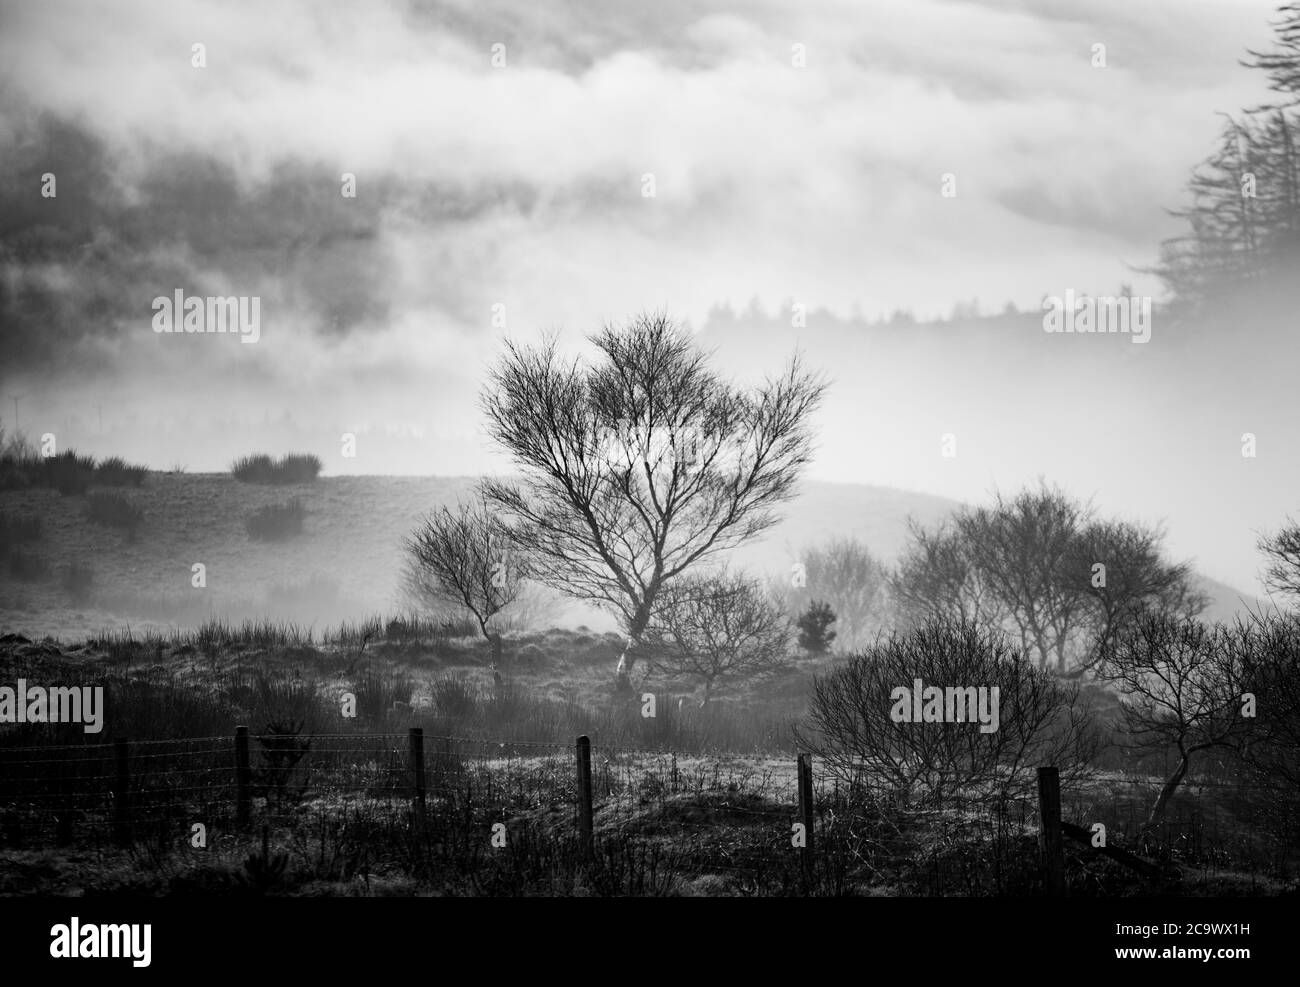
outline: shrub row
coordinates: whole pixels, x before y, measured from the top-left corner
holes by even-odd
[[[239,458],[231,465],[231,473],[238,480],[251,483],[282,485],[315,481],[322,468],[322,462],[316,455],[295,453],[285,455],[277,461],[267,454],[255,454]]]
[[[42,457],[28,444],[20,440],[9,440],[0,453],[0,489],[54,488],[65,496],[84,494],[92,485],[140,487],[149,471],[146,466],[129,463],[116,455],[97,463],[94,457],[67,450],[55,456]]]

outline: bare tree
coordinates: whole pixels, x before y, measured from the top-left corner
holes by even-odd
[[[1273,613],[1253,614],[1238,620],[1230,639],[1237,658],[1233,666],[1240,676],[1240,692],[1255,696],[1255,716],[1246,718],[1241,756],[1257,777],[1275,785],[1288,787],[1293,795],[1300,793],[1300,613]]]
[[[505,608],[520,598],[526,566],[518,553],[513,551],[505,527],[494,517],[486,500],[477,503],[460,505],[454,510],[445,506],[427,515],[405,543],[408,560],[408,585],[433,603],[449,603],[473,615],[485,639],[497,647],[496,635],[489,631],[489,623]]]
[[[1192,589],[1190,565],[1165,561],[1161,553],[1162,531],[1133,523],[1096,518],[1090,506],[1078,503],[1058,489],[1041,484],[1009,498],[997,493],[992,506],[959,509],[948,523],[931,534],[912,526],[910,542],[891,581],[891,590],[904,628],[939,617],[971,620],[1005,629],[1040,667],[1068,677],[1079,677],[1096,667],[1103,647],[1142,614],[1153,610],[1194,617],[1208,605],[1208,598]]]
[[[1276,534],[1260,536],[1257,547],[1265,555],[1266,563],[1263,575],[1264,584],[1270,591],[1300,599],[1300,526],[1289,517],[1286,523]]]
[[[960,511],[955,515],[955,527],[971,565],[996,601],[1010,630],[1018,637],[1022,650],[1036,657],[1040,668],[1046,668],[1054,656],[1058,660],[1057,672],[1065,672],[1065,645],[1082,608],[1079,587],[1070,570],[1077,559],[1073,550],[1080,527],[1089,519],[1089,508],[1073,501],[1061,491],[1041,485],[1038,490],[1026,490],[1009,499],[998,493],[992,506]]]
[[[794,496],[796,482],[812,451],[810,420],[827,386],[821,377],[805,372],[797,355],[783,372],[751,390],[736,389],[709,368],[708,355],[697,348],[689,334],[662,315],[644,315],[622,328],[607,326],[590,338],[601,355],[595,366],[561,360],[553,337],[536,348],[509,343],[481,398],[490,433],[507,451],[524,474],[523,486],[495,480],[484,485],[491,502],[510,522],[511,537],[530,560],[537,578],[569,596],[602,604],[620,617],[630,643],[617,669],[624,686],[662,591],[690,569],[764,531],[779,520],[773,508]]]
[[[799,741],[824,761],[833,773],[851,783],[884,783],[897,791],[934,798],[952,795],[1006,797],[1029,791],[1037,765],[1054,764],[1070,780],[1084,779],[1098,743],[1091,716],[1080,700],[1077,684],[1064,684],[1033,664],[996,629],[957,619],[940,618],[876,643],[837,670],[815,680],[809,715],[811,728]],[[899,688],[911,692],[918,677],[925,686],[961,693],[983,689],[995,716],[988,731],[976,720],[932,722],[894,716]]]
[[[803,614],[814,600],[829,604],[836,617],[836,636],[839,648],[851,650],[865,646],[883,626],[887,604],[888,571],[861,542],[853,538],[835,538],[822,545],[805,547],[798,558],[804,567],[802,585],[792,585],[788,574],[770,582],[771,592],[791,614]]]
[[[1235,753],[1246,788],[1240,795],[1254,827],[1277,838],[1284,845],[1295,845],[1300,836],[1300,612],[1257,612],[1237,619],[1231,637],[1241,678],[1240,691],[1243,707],[1243,734]],[[1246,696],[1253,708],[1246,709]]]
[[[1096,668],[1106,647],[1145,615],[1162,614],[1178,619],[1194,619],[1204,612],[1210,602],[1205,593],[1193,587],[1190,563],[1170,563],[1162,555],[1162,530],[1122,521],[1094,519],[1078,533],[1067,569],[1067,584],[1073,584],[1078,608],[1071,612],[1071,621],[1056,640],[1057,672],[1077,677]]]
[[[988,587],[983,584],[964,541],[950,522],[939,525],[935,531],[927,531],[910,518],[908,522],[910,540],[890,581],[890,593],[901,629],[915,629],[933,620],[969,621],[1000,626],[1005,616]]]
[[[1240,685],[1242,677],[1228,629],[1221,625],[1208,625],[1193,618],[1147,613],[1104,649],[1098,668],[1099,676],[1117,686],[1122,692],[1121,718],[1133,747],[1146,750],[1174,749],[1180,758],[1174,770],[1166,780],[1143,829],[1149,829],[1160,823],[1170,800],[1189,771],[1195,754],[1215,748],[1231,748],[1245,732],[1246,722],[1241,713]]]
[[[788,617],[753,578],[725,573],[717,576],[688,575],[666,590],[646,634],[648,649],[654,656],[654,662],[675,673],[699,679],[704,684],[700,707],[704,708],[710,701],[715,684],[724,679],[753,675],[778,668],[787,660],[792,635]]]

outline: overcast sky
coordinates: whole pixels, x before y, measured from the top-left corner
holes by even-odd
[[[959,300],[1036,309],[1044,294],[1112,291],[1123,281],[1158,297],[1159,283],[1131,268],[1153,262],[1191,168],[1211,150],[1222,117],[1265,98],[1260,77],[1236,64],[1248,46],[1267,46],[1275,1],[814,0],[796,3],[322,3],[47,3],[0,2],[0,292],[0,416],[34,434],[52,429],[79,447],[197,469],[224,469],[233,454],[289,441],[322,452],[329,472],[471,473],[501,467],[482,441],[475,394],[503,330],[492,326],[493,305],[503,305],[509,335],[525,339],[557,327],[575,340],[604,321],[659,307],[701,329],[715,303],[778,309],[791,298],[845,319],[902,309],[946,315]],[[1210,514],[1227,493],[1160,486],[1162,433],[1094,468],[1099,429],[1048,454],[1030,440],[945,475],[886,442],[873,457],[848,452],[870,409],[846,397],[826,425],[830,454],[813,466],[812,477],[890,484],[971,499],[1041,472],[1171,523],[1174,544],[1214,574],[1252,589],[1255,557],[1242,532],[1277,522],[1288,497],[1257,492],[1228,531]],[[260,341],[152,333],[151,299],[178,290],[262,298]],[[331,455],[343,429],[374,437],[348,462]],[[1003,427],[1020,429],[1026,410],[993,400]],[[41,174],[57,174],[57,199],[40,198]],[[357,198],[340,196],[341,173],[356,174]],[[906,400],[905,371],[882,375]],[[956,176],[956,198],[940,196],[942,175]],[[206,68],[191,65],[193,44],[205,45]],[[1106,68],[1093,67],[1093,45],[1106,45]],[[911,425],[921,409],[894,408]]]

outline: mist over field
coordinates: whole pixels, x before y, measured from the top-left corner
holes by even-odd
[[[1294,508],[1297,397],[1284,376],[1296,352],[1290,317],[1171,327],[1152,265],[1161,239],[1177,234],[1183,184],[1230,111],[1266,100],[1265,79],[1237,65],[1246,47],[1262,45],[1274,3],[1193,3],[1172,20],[1154,6],[899,3],[857,18],[840,5],[670,5],[654,18],[619,4],[591,19],[571,5],[519,19],[503,4],[415,4],[370,10],[274,3],[218,15],[199,4],[176,4],[162,20],[147,2],[90,12],[74,4],[8,5],[0,136],[5,287],[0,415],[32,436],[54,431],[63,446],[209,473],[251,449],[315,451],[329,474],[464,475],[508,471],[509,463],[484,439],[476,412],[479,380],[499,338],[557,329],[576,351],[592,328],[643,309],[665,308],[691,325],[727,366],[762,369],[797,344],[836,378],[809,478],[904,488],[974,503],[1043,475],[1111,509],[1169,523],[1171,547],[1214,577],[1259,595],[1254,536]],[[176,291],[261,296],[265,337],[255,346],[150,333],[152,298]],[[1043,296],[1112,293],[1125,283],[1157,300],[1151,342],[1043,334]],[[913,328],[865,324],[903,309],[925,322],[975,303],[987,315],[1018,305],[1027,318],[1001,329],[966,320]],[[1260,457],[1245,465],[1235,450],[1244,431],[1259,435]],[[943,432],[961,433],[956,461],[935,453]],[[212,57],[208,69],[190,67],[190,45],[203,39]],[[58,175],[58,198],[32,196],[45,172]],[[355,459],[340,456],[342,432],[361,436]],[[1109,46],[1104,71],[1085,58],[1100,40]],[[341,172],[357,175],[357,197],[339,196]],[[813,71],[791,68],[793,44],[803,45]],[[492,67],[490,43],[505,44],[506,69]],[[938,194],[945,173],[957,177],[956,197]],[[803,328],[791,327],[792,303],[808,311]],[[656,176],[655,198],[640,194],[645,173]]]

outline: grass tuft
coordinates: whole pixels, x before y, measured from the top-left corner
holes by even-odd
[[[285,455],[278,462],[264,452],[241,457],[232,464],[231,473],[237,479],[243,482],[271,485],[281,485],[311,482],[317,478],[322,468],[322,461],[314,454],[293,453]]]

